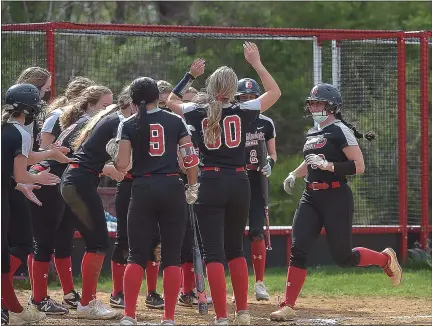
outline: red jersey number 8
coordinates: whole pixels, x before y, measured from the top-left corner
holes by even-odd
[[[163,126],[159,124],[150,124],[150,132],[149,143],[150,141],[149,151],[148,151],[151,156],[161,156],[163,155],[165,151],[165,147],[164,130]]]
[[[225,145],[229,148],[234,148],[239,146],[241,141],[241,121],[239,115],[234,115],[232,116],[228,116],[223,119],[223,130]],[[221,134],[216,138],[216,142],[211,144],[205,144],[206,148],[210,150],[215,150],[221,148]],[[207,127],[208,123],[208,119],[206,117],[202,122],[203,131],[205,131]]]

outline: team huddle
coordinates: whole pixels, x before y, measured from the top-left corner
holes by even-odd
[[[271,246],[264,230],[267,202],[263,193],[277,158],[274,122],[262,113],[273,106],[281,96],[281,90],[261,61],[257,45],[246,41],[243,45],[245,58],[258,74],[264,90],[251,78],[239,79],[232,68],[221,66],[208,76],[204,89],[199,92],[191,85],[205,70],[205,60],[197,58],[180,82],[173,88],[169,82],[140,76],[124,88],[114,104],[111,90],[85,77],[75,77],[68,84],[63,94],[50,101],[51,76],[47,70],[37,67],[27,68],[7,92],[2,115],[2,325],[8,325],[10,313],[22,323],[38,322],[48,315],[64,315],[75,308],[77,318],[107,320],[117,318],[123,310],[120,325],[135,325],[138,296],[144,276],[147,284],[146,307],[163,310],[161,325],[175,325],[175,305],[192,307],[203,304],[213,305],[216,325],[228,325],[225,267],[229,269],[233,289],[235,308],[234,325],[250,325],[251,317],[248,307],[248,269],[243,250],[243,236],[248,222],[255,282],[255,297],[257,301],[270,299],[264,283],[266,252]],[[353,200],[346,176],[364,173],[363,157],[356,138],[374,139],[374,132],[362,134],[341,117],[342,98],[338,90],[330,84],[314,85],[306,101],[306,111],[317,123],[307,134],[303,151],[305,160],[283,181],[285,192],[291,194],[297,178],[304,177],[306,185],[293,222],[293,239],[284,300],[269,319],[277,321],[293,320],[296,316],[294,306],[305,280],[307,255],[324,225],[331,252],[338,265],[345,267],[379,265],[397,286],[401,283],[402,273],[394,251],[389,247],[380,253],[361,247],[352,249],[351,231],[353,212]],[[109,304],[97,299],[97,285],[103,262],[110,246],[104,208],[98,190],[102,174],[118,182],[115,200],[117,228],[111,263],[113,286]],[[82,289],[80,294],[75,288],[72,276],[71,252],[75,229],[80,232],[86,246],[81,266]],[[25,306],[18,301],[12,283],[13,275],[22,264],[27,264],[32,292]],[[60,303],[48,296],[48,275],[51,259],[55,266],[64,295]],[[163,295],[156,291],[160,264],[163,271]],[[204,291],[202,283],[202,265],[209,283],[208,296]],[[204,261],[196,262],[201,253]]]

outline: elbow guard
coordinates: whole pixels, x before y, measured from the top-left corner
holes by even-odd
[[[355,175],[356,173],[356,168],[355,161],[348,161],[344,162],[334,162],[334,173],[340,175]]]
[[[188,143],[184,144],[179,147],[180,154],[182,158],[184,166],[187,169],[191,168],[199,164],[199,159],[197,155],[194,147],[192,143]]]

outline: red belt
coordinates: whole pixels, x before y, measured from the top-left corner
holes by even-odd
[[[322,183],[316,182],[312,182],[307,184],[307,188],[314,191],[319,190],[324,190],[330,188],[340,188],[341,186],[340,182],[338,181],[334,182],[330,182],[332,183],[330,184],[323,182]]]
[[[79,165],[78,163],[70,163],[69,166],[70,169],[75,169],[81,167],[99,176],[103,175],[101,174],[103,173],[98,173],[95,171],[84,167]]]
[[[46,171],[47,169],[46,167],[39,165],[33,165],[31,168],[31,170],[34,170],[40,172]]]
[[[144,177],[159,176],[179,176],[179,173],[175,173],[161,174],[155,173],[153,174],[150,173],[143,175]]]
[[[124,179],[131,180],[135,178],[131,175],[133,174],[127,173],[124,177]]]
[[[250,164],[247,164],[246,168],[248,168],[246,169],[252,171],[256,171],[258,170],[258,166]]]
[[[233,169],[235,168],[229,168],[211,167],[203,167],[202,166],[201,171],[211,171],[220,172],[222,170],[227,170],[227,171],[231,170],[235,170],[235,172],[241,172],[245,171],[245,167],[240,167]]]

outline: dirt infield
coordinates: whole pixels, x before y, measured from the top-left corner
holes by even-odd
[[[253,325],[358,325],[362,324],[377,325],[401,324],[408,325],[432,325],[432,301],[425,299],[386,298],[348,297],[333,298],[319,297],[300,297],[297,306],[298,318],[294,321],[282,323],[274,323],[269,320],[269,315],[277,306],[277,295],[274,295],[270,302],[258,303],[254,298],[250,297],[249,304]],[[176,312],[176,321],[178,325],[206,325],[212,322],[214,315],[213,309],[209,310],[209,315],[201,317],[195,309],[178,306]],[[38,325],[108,325],[119,324],[119,320],[107,321],[94,321],[75,319],[75,312],[71,311],[69,315],[61,317],[49,317]],[[158,324],[162,315],[160,310],[146,309],[144,302],[144,297],[140,295],[138,313],[138,324]],[[30,291],[21,291],[17,293],[21,303],[27,302]],[[63,295],[60,291],[50,291],[50,296],[59,301]],[[99,293],[99,298],[107,303],[109,299],[109,293]],[[234,306],[229,304],[228,309],[232,321]],[[118,310],[120,315],[123,310]],[[11,325],[14,319],[11,318]]]

